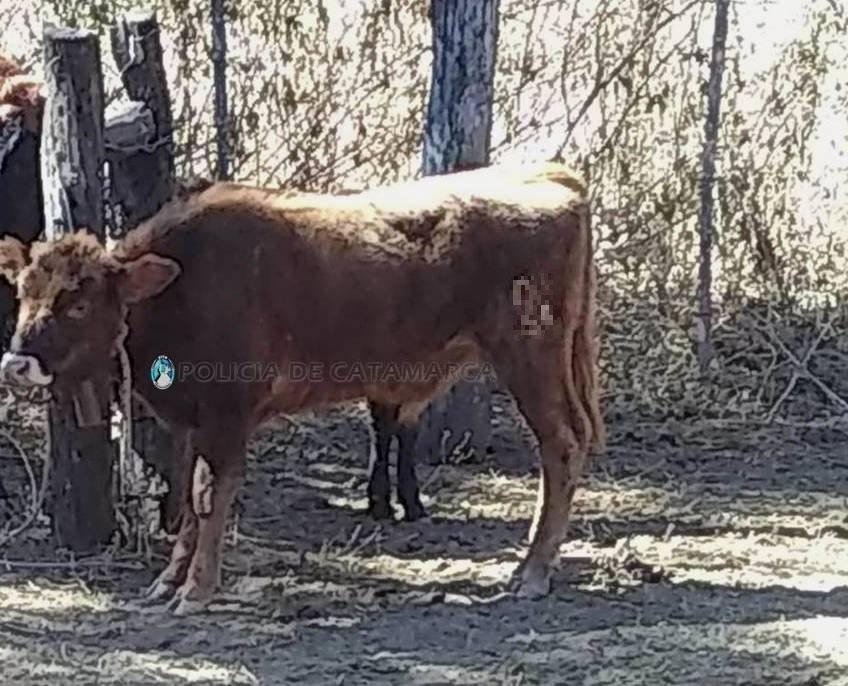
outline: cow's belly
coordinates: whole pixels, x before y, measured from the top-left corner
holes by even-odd
[[[361,398],[366,398],[381,403],[402,406],[401,419],[412,419],[436,396],[444,392],[460,379],[472,379],[491,370],[484,362],[478,345],[466,337],[456,337],[435,351],[404,359],[376,361],[369,359],[329,363],[314,362],[310,369],[303,371],[311,374],[310,378],[293,381],[283,375],[271,385],[270,391],[260,403],[255,413],[258,424],[280,413],[291,413]]]

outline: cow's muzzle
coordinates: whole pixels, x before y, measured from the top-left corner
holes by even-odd
[[[0,376],[6,381],[14,385],[31,387],[36,386],[49,386],[53,380],[53,376],[45,371],[40,361],[34,355],[6,352],[0,361]]]

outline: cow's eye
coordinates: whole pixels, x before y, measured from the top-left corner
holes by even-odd
[[[89,301],[81,300],[70,307],[67,311],[68,318],[77,319],[81,319],[87,316],[90,308]]]

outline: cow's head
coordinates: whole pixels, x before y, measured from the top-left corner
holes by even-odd
[[[124,262],[105,250],[93,235],[81,232],[53,241],[34,243],[29,248],[9,235],[0,241],[0,273],[16,288],[19,301],[19,312],[15,332],[8,352],[3,355],[0,370],[7,381],[21,386],[53,385],[60,390],[72,387],[109,367],[116,344],[119,340],[128,306],[158,294],[178,276],[180,269],[175,261],[150,253]]]

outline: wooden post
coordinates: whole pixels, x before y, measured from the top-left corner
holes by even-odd
[[[152,215],[174,196],[175,172],[172,135],[173,127],[170,101],[163,63],[158,21],[153,11],[137,11],[128,14],[114,26],[111,32],[112,52],[127,94],[132,102],[131,106],[108,117],[106,147],[110,170],[110,199],[112,207],[120,210],[119,220],[113,228],[113,238],[119,237]]]
[[[423,172],[426,176],[488,165],[493,103],[493,86],[497,44],[498,0],[432,0],[431,8],[433,61],[430,95],[424,133]],[[450,453],[460,445],[481,455],[488,449],[491,435],[490,413],[491,385],[481,381],[473,383],[461,381],[447,394],[435,400],[423,415],[416,450],[431,460]]]
[[[127,14],[111,30],[112,52],[130,103],[108,115],[106,129],[106,147],[110,170],[109,203],[113,211],[112,238],[123,236],[155,213],[174,196],[176,184],[172,134],[173,130],[171,107],[163,61],[158,20],[154,11],[138,11]],[[144,414],[142,406],[133,406],[132,447],[171,484],[170,470],[173,466],[170,435],[150,416]],[[147,378],[133,382],[150,383]]]
[[[41,171],[44,199],[45,234],[50,240],[83,227],[104,238],[102,175],[104,158],[103,137],[103,89],[98,36],[92,31],[50,27],[44,31],[44,50],[46,98],[42,138]],[[50,487],[50,506],[56,543],[77,552],[88,552],[109,540],[115,528],[115,513],[111,498],[113,447],[109,439],[109,361],[104,360],[103,371],[69,396],[55,398],[50,404],[51,457],[53,462]]]

